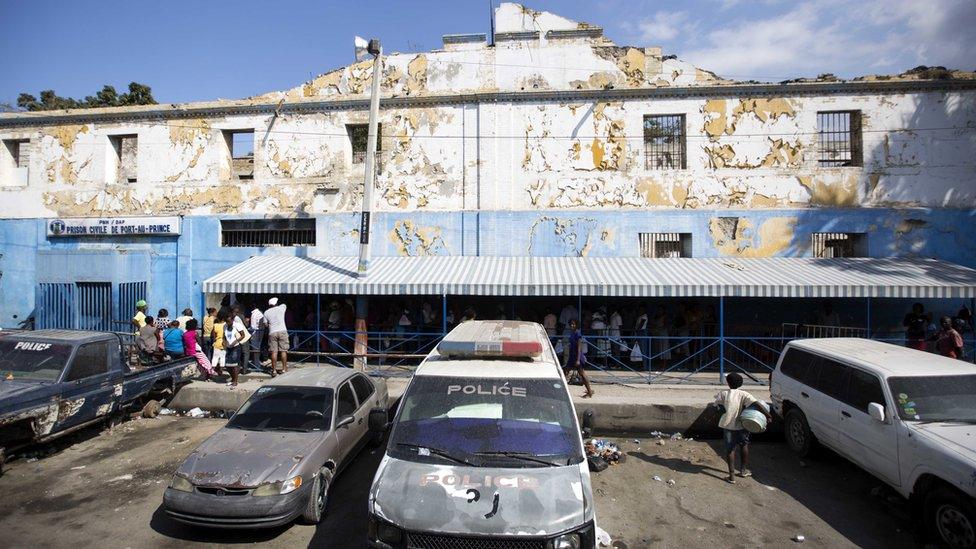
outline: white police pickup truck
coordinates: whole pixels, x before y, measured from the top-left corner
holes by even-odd
[[[386,549],[413,548],[516,547],[547,549],[595,548],[594,501],[577,416],[554,351],[541,324],[509,321],[470,321],[456,327],[418,367],[400,403],[385,454],[376,473],[369,496],[369,544]]]
[[[771,377],[770,391],[774,409],[784,417],[787,444],[798,454],[805,457],[819,442],[881,479],[909,500],[916,518],[922,521],[929,536],[954,549],[976,547],[976,365],[882,342],[852,338],[795,340],[786,346]]]

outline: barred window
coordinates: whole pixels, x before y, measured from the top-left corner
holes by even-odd
[[[819,166],[826,167],[862,166],[862,128],[860,111],[832,111],[817,113],[817,120],[819,143]]]
[[[352,164],[358,164],[365,163],[368,145],[368,124],[346,125],[352,149]],[[379,138],[382,134],[382,125],[377,123],[377,157],[382,150],[382,139]]]
[[[674,258],[691,257],[691,243],[692,235],[689,233],[639,233],[639,241],[641,257],[648,258]]]
[[[645,115],[644,120],[645,165],[647,170],[686,169],[686,148],[685,115],[680,114],[672,115]]]
[[[867,257],[867,235],[863,233],[835,233],[819,232],[812,234],[813,255],[817,258],[832,258]]]
[[[315,246],[316,242],[315,219],[305,218],[293,219],[221,220],[221,247],[282,247]]]

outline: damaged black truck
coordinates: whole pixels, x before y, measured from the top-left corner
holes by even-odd
[[[169,398],[196,374],[195,358],[181,358],[143,365],[131,351],[125,335],[108,332],[57,330],[39,330],[20,332],[0,332],[0,474],[7,457],[26,446],[47,441],[80,429],[117,414],[140,409],[152,400]]]

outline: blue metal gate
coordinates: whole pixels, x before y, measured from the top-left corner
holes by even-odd
[[[131,320],[135,313],[135,305],[138,300],[146,299],[147,293],[147,281],[136,282],[120,283],[119,286],[118,307],[116,313],[114,325],[117,331],[129,331]]]
[[[63,329],[72,329],[75,324],[75,285],[71,283],[42,283],[38,285],[36,304],[36,318],[37,328],[42,329],[58,328]]]
[[[77,317],[76,329],[99,331],[111,331],[112,297],[112,288],[110,282],[79,282],[76,289]]]

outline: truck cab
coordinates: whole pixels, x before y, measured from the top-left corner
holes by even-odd
[[[373,547],[390,548],[419,547],[481,547],[495,543],[554,549],[575,549],[595,546],[595,521],[590,479],[577,417],[559,362],[541,324],[507,321],[469,321],[455,328],[419,366],[400,402],[384,456],[374,478],[369,497],[369,542]]]
[[[129,365],[127,347],[121,335],[105,332],[62,330],[40,330],[19,332],[4,332],[0,337],[0,467],[11,451],[28,444],[44,441],[74,431],[139,402],[153,395],[170,394],[195,374],[194,358],[184,358],[147,366]]]

